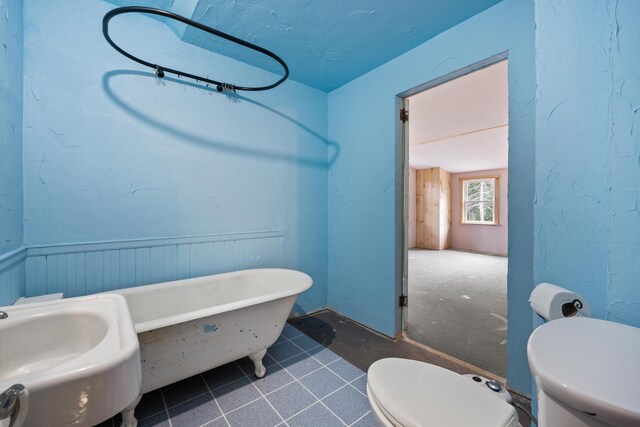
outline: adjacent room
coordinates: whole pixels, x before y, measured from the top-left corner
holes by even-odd
[[[506,377],[507,352],[508,156],[508,62],[504,60],[407,97],[409,139],[408,226],[408,307],[405,312],[407,337],[501,377]]]
[[[640,54],[640,2],[636,0],[374,0],[334,1],[246,0],[0,0],[0,427],[378,427],[382,426],[591,427],[640,425],[640,285]]]

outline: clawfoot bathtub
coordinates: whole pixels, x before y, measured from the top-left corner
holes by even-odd
[[[255,375],[260,378],[267,373],[262,361],[268,347],[276,341],[299,294],[311,286],[312,280],[308,275],[294,270],[278,269],[253,269],[137,287],[109,292],[121,294],[126,298],[139,340],[142,366],[142,381],[141,394],[145,393],[249,355],[255,366]],[[135,407],[140,400],[140,396],[124,410],[122,427],[134,427],[138,424],[134,416]]]

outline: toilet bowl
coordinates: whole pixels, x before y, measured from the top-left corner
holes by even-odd
[[[379,426],[390,427],[466,427],[470,426],[487,427],[513,427],[520,426],[515,408],[472,382],[473,381],[446,369],[423,362],[404,359],[391,358],[375,361],[369,369],[367,383],[367,392],[374,416]]]
[[[528,360],[537,387],[539,427],[562,427],[640,426],[640,329],[614,322],[596,319],[576,317],[554,320],[541,326],[533,332],[528,341]]]

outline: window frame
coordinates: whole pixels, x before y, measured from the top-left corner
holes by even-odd
[[[500,175],[485,175],[481,176],[459,177],[460,191],[459,199],[460,205],[460,224],[465,225],[487,225],[494,226],[499,225],[499,203],[500,197],[499,188]],[[466,205],[469,201],[465,199],[465,182],[474,181],[483,181],[486,180],[494,180],[494,186],[493,209],[493,221],[472,221],[466,220]],[[486,203],[487,201],[482,201]]]

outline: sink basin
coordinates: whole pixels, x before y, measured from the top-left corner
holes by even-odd
[[[134,401],[140,392],[141,378],[139,346],[136,334],[124,296],[111,294],[102,294],[90,296],[1,308],[9,317],[0,320],[0,393],[18,382],[28,389],[28,408],[24,426],[93,426],[113,416]]]

